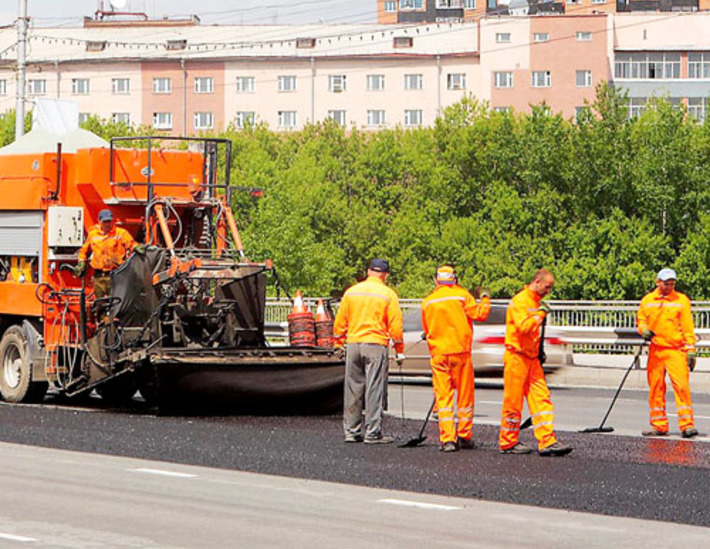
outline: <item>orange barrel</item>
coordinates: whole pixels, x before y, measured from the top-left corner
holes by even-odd
[[[326,320],[315,321],[315,325],[316,343],[317,347],[328,348],[333,348],[334,344],[333,332],[334,320],[330,318]]]
[[[288,324],[290,345],[296,347],[315,347],[316,341],[315,321],[312,313],[308,312],[290,313],[287,318]]]

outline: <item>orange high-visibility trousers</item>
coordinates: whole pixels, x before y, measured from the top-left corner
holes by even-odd
[[[553,428],[554,416],[554,410],[542,368],[538,359],[532,359],[520,354],[506,350],[504,356],[504,394],[499,442],[500,450],[506,450],[516,445],[519,439],[523,399],[527,400],[533,423],[534,433],[540,450],[549,446],[557,441]]]
[[[454,442],[459,438],[471,440],[474,409],[474,376],[471,357],[471,353],[457,353],[459,354],[436,355],[431,358],[432,379],[437,409],[441,443]],[[453,410],[456,405],[456,416]]]
[[[647,376],[649,388],[650,423],[653,429],[662,432],[667,432],[669,428],[669,422],[666,413],[666,382],[665,377],[667,372],[670,379],[675,397],[679,426],[681,430],[693,428],[694,424],[691,394],[689,384],[689,371],[687,363],[687,352],[682,349],[669,349],[651,345],[647,366]]]

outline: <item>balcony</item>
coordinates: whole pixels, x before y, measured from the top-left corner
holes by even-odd
[[[699,0],[617,0],[617,12],[624,12],[649,11],[664,12],[691,12],[698,11],[699,7]]]

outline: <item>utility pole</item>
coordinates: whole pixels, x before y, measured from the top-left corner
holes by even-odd
[[[25,104],[26,82],[26,47],[28,23],[27,12],[27,4],[28,0],[18,0],[18,9],[19,15],[18,19],[17,64],[16,106],[15,140],[23,136],[24,132]]]

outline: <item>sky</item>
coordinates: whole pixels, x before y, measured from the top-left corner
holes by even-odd
[[[114,0],[118,6],[124,2],[127,6],[121,11],[133,11],[146,13],[151,17],[198,15],[203,24],[293,24],[328,23],[376,23],[376,0]],[[35,26],[66,27],[80,26],[84,16],[93,16],[101,0],[28,0],[28,13]],[[18,0],[0,0],[0,26],[10,25],[15,21],[18,11]],[[109,10],[109,0],[104,0],[105,10]]]

